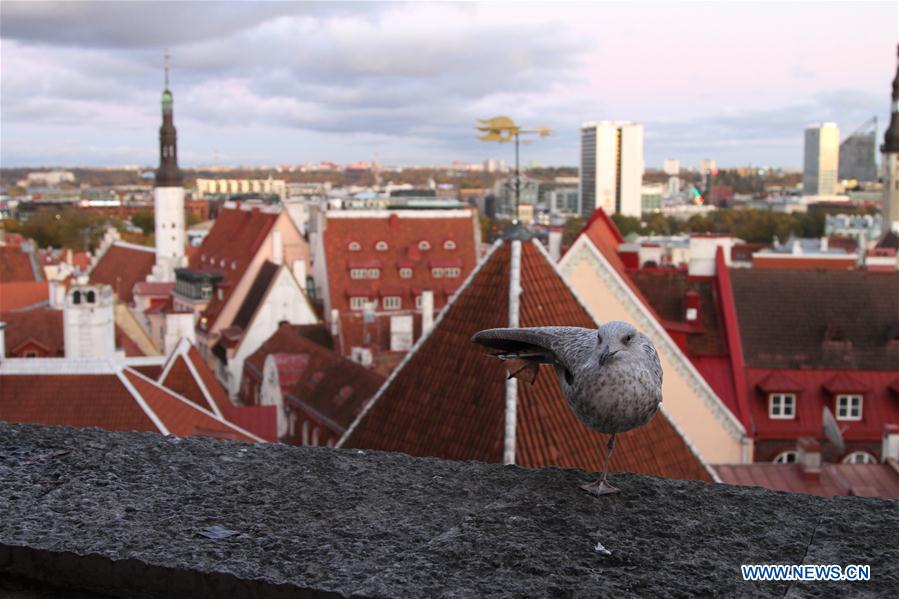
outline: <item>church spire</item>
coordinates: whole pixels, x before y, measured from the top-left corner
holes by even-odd
[[[881,147],[882,153],[895,153],[899,152],[899,46],[897,46],[897,70],[896,75],[892,83],[892,98],[890,123],[886,130],[884,138],[884,143]]]
[[[182,187],[182,176],[177,163],[177,145],[176,132],[173,121],[173,97],[169,89],[169,71],[170,67],[168,50],[166,51],[164,69],[164,89],[162,95],[162,114],[163,120],[160,130],[160,160],[155,182],[156,187]]]

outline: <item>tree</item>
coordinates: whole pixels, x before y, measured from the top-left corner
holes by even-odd
[[[142,230],[143,234],[148,235],[155,232],[155,220],[153,210],[141,210],[134,213],[131,218],[131,223]]]
[[[563,227],[563,232],[562,245],[567,246],[571,245],[583,229],[584,225],[584,221],[580,216],[576,216],[567,220]]]
[[[626,236],[632,233],[640,234],[643,226],[639,218],[625,215],[619,213],[615,213],[611,217],[622,236]]]

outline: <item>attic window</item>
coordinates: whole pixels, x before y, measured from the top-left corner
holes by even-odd
[[[355,241],[351,241],[347,246],[349,251],[361,251],[361,244]]]
[[[865,451],[855,451],[843,458],[842,463],[847,464],[875,464],[878,462],[875,456]]]
[[[423,251],[427,251],[431,249],[430,243],[427,241],[423,240],[418,243],[418,248]]]
[[[791,464],[796,463],[797,457],[797,451],[784,451],[779,454],[774,458],[773,463],[780,464]]]
[[[443,245],[444,250],[454,250],[456,249],[456,245],[454,241],[452,240],[446,240]]]
[[[378,241],[375,246],[376,251],[387,251],[389,248],[387,242],[383,241]]]
[[[856,394],[842,394],[836,396],[836,420],[843,420],[860,421],[862,418],[862,408],[863,396]]]

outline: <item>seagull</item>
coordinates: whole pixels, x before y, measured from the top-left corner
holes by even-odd
[[[662,369],[657,352],[650,340],[629,323],[612,320],[595,329],[575,327],[496,328],[480,331],[471,338],[473,342],[497,351],[494,356],[506,362],[510,378],[515,377],[533,383],[537,377],[540,364],[551,364],[554,368],[569,407],[582,422],[594,430],[610,435],[601,480],[580,487],[589,493],[598,496],[620,492],[607,481],[608,470],[617,434],[646,425],[656,413],[662,400]]]

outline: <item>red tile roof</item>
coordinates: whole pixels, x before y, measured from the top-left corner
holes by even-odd
[[[254,437],[216,417],[212,412],[202,409],[190,401],[175,394],[171,391],[149,379],[129,369],[124,369],[124,375],[171,434],[182,436],[198,435],[240,440],[255,441]]]
[[[144,281],[151,272],[155,262],[155,252],[152,248],[140,249],[140,246],[116,242],[111,245],[89,274],[89,278],[92,283],[103,283],[111,286],[121,302],[129,303],[133,302],[133,288],[136,283]]]
[[[723,465],[714,467],[724,483],[763,487],[774,490],[823,496],[854,496],[877,497],[889,499],[899,499],[899,465],[893,458],[884,464],[823,464],[819,478],[805,476],[799,464],[786,464],[758,463],[742,465]]]
[[[469,341],[471,336],[480,329],[508,326],[508,305],[510,266],[510,243],[504,241],[481,266],[440,316],[432,332],[422,340],[394,374],[344,440],[344,446],[385,450],[452,459],[497,462],[502,461],[505,412],[505,367]],[[516,446],[516,464],[535,469],[552,465],[600,470],[607,437],[586,427],[574,416],[564,399],[556,377],[549,369],[544,369],[534,385],[519,384]],[[610,468],[678,478],[712,480],[709,472],[661,411],[647,426],[618,436],[618,446]],[[522,242],[520,327],[555,325],[595,327],[595,323],[545,256],[532,241]]]
[[[23,251],[20,246],[7,246],[0,246],[0,283],[24,282],[40,280],[40,277],[35,275],[36,263],[34,263],[32,255]]]
[[[858,370],[897,370],[897,354],[889,340],[899,325],[899,273],[874,273],[863,271],[799,271],[731,269],[730,274],[744,356],[747,367],[766,368],[824,368]],[[829,331],[841,331],[849,342],[829,341],[824,336]]]
[[[263,371],[265,359],[269,354],[278,353],[302,353],[307,350],[309,341],[328,350],[333,350],[333,341],[329,332],[325,326],[320,324],[306,325],[292,325],[288,323],[281,323],[273,335],[267,340],[252,354],[245,360],[245,371],[249,366],[260,378]]]
[[[256,209],[248,210],[227,208],[221,210],[212,228],[198,249],[189,259],[189,267],[192,271],[221,274],[223,278],[218,285],[224,294],[221,299],[216,295],[204,311],[204,315],[208,320],[207,328],[212,329],[218,315],[259,249],[271,231],[280,214],[266,212]]]
[[[48,302],[49,295],[48,282],[26,281],[17,281],[15,282],[4,282],[0,283],[0,313],[25,308],[44,302]]]
[[[404,211],[386,212],[377,217],[368,215],[348,217],[328,216],[324,233],[324,242],[331,309],[337,308],[342,313],[351,312],[349,298],[363,296],[373,299],[381,297],[381,288],[390,289],[392,295],[400,295],[404,311],[415,310],[415,289],[435,289],[434,300],[435,312],[447,302],[444,294],[438,291],[446,284],[460,284],[477,263],[477,252],[475,232],[477,225],[476,215],[464,209],[444,216],[423,217],[423,213],[411,215]],[[351,279],[350,268],[380,268],[380,276],[376,279]],[[451,279],[433,277],[432,268],[460,267],[460,276]],[[360,330],[343,341],[344,350],[348,352],[350,347],[363,345]],[[412,278],[400,278],[399,268],[412,268]],[[351,243],[358,243],[360,249],[355,251],[349,249]],[[377,250],[379,241],[387,244],[386,249]],[[446,249],[447,241],[453,241],[454,249]],[[424,242],[430,249],[420,249]],[[346,338],[349,331],[341,331]]]
[[[170,357],[158,380],[160,384],[191,401],[200,407],[223,416],[227,408],[233,405],[229,399],[226,391],[202,358],[196,348],[185,339],[182,339]]]
[[[87,375],[41,375],[3,375],[0,379],[0,419],[10,422],[87,427],[96,427],[116,431],[159,431],[115,374]]]
[[[18,312],[10,312],[0,315],[0,320],[6,323],[5,343],[7,356],[19,356],[26,345],[36,343],[42,348],[41,357],[63,357],[65,349],[64,342],[63,311],[43,308]]]

